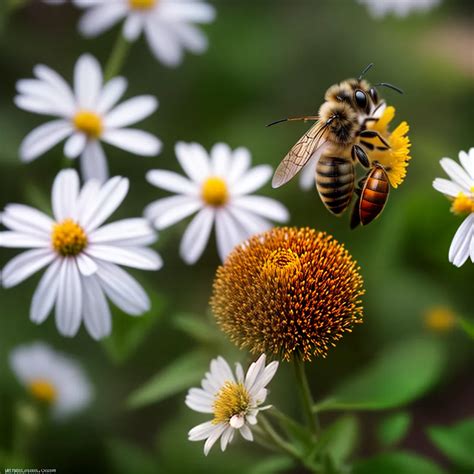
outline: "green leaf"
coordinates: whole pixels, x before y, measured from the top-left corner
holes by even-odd
[[[156,403],[170,396],[189,388],[201,380],[206,370],[209,363],[208,357],[200,352],[191,352],[182,356],[174,361],[157,374],[143,386],[133,392],[128,399],[127,404],[132,408],[138,408],[152,403]]]
[[[471,471],[474,470],[474,418],[472,418],[458,423],[452,426],[436,426],[428,429],[428,434],[431,440],[444,455],[451,460],[454,464],[465,467]]]
[[[136,472],[142,474],[159,474],[160,472],[164,473],[160,468],[158,460],[150,454],[138,447],[122,440],[111,440],[107,442],[107,454],[111,465],[115,474],[128,474],[132,472]]]
[[[465,318],[459,317],[458,319],[461,329],[472,339],[474,339],[474,321],[469,320]]]
[[[406,435],[411,424],[411,415],[406,412],[399,412],[390,415],[383,419],[378,427],[377,434],[380,442],[386,446],[391,446],[401,441]]]
[[[281,456],[274,456],[258,462],[248,470],[247,469],[247,474],[275,474],[293,468],[295,465],[295,461],[289,457]]]
[[[207,344],[219,343],[222,337],[216,326],[211,324],[208,320],[198,315],[186,313],[181,313],[173,316],[173,325],[180,330],[199,342]]]
[[[380,454],[368,459],[356,462],[353,467],[352,474],[443,474],[443,470],[431,461],[427,459],[409,452],[399,451],[398,452],[386,453]]]
[[[113,330],[111,335],[106,339],[102,343],[108,355],[114,362],[119,364],[124,362],[131,356],[144,340],[161,315],[164,307],[164,299],[154,291],[146,289],[151,300],[152,306],[150,311],[142,316],[134,317],[127,315],[116,308],[113,309]]]
[[[415,340],[405,341],[387,350],[369,366],[338,387],[330,397],[314,407],[315,411],[330,410],[377,410],[393,408],[402,406],[422,396],[437,383],[441,376],[445,358],[443,346],[437,339],[416,339]]]
[[[358,437],[359,429],[357,418],[352,415],[342,416],[325,430],[318,441],[314,456],[317,457],[322,454],[329,457],[331,463],[337,470],[353,452],[356,446]]]

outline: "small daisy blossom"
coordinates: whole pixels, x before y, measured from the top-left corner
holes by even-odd
[[[156,156],[161,148],[160,140],[148,132],[127,127],[146,118],[158,108],[157,98],[148,95],[138,96],[116,105],[126,90],[127,82],[123,77],[115,77],[104,84],[101,66],[93,56],[85,53],[77,60],[74,71],[74,91],[60,75],[46,65],[37,65],[34,69],[35,79],[19,80],[16,85],[18,94],[13,101],[20,108],[34,113],[60,117],[36,128],[26,136],[20,147],[20,157],[22,161],[29,162],[37,158],[66,138],[64,153],[70,159],[81,157],[81,171],[85,180],[93,178],[102,181],[108,178],[108,167],[101,141],[138,155],[149,156]]]
[[[153,185],[179,195],[163,198],[153,202],[145,208],[145,215],[159,229],[163,229],[197,212],[181,239],[180,255],[187,264],[194,264],[202,254],[210,235],[213,224],[215,223],[217,245],[220,258],[224,260],[233,247],[252,235],[272,227],[270,220],[285,222],[289,217],[287,209],[277,201],[266,197],[248,195],[264,185],[270,178],[272,171],[270,166],[262,165],[249,169],[251,159],[249,151],[245,148],[237,148],[233,152],[227,144],[217,143],[211,150],[210,157],[202,146],[196,143],[179,143],[175,147],[176,156],[187,177],[182,176],[174,172],[162,170],[150,170],[145,177]]]
[[[210,5],[200,0],[116,0],[112,1],[96,0],[75,0],[76,5],[87,10],[81,19],[79,25],[80,32],[87,37],[95,37],[111,27],[124,18],[123,35],[129,42],[135,41],[143,32],[154,56],[166,66],[176,66],[181,63],[184,49],[196,54],[203,53],[207,48],[208,44],[206,36],[192,23],[204,24],[212,22],[215,17],[215,9]]]
[[[82,369],[75,361],[64,355],[53,350],[45,344],[38,342],[28,345],[17,346],[10,354],[10,367],[23,386],[27,389],[30,395],[36,400],[49,405],[53,415],[58,418],[62,418],[84,409],[90,403],[92,396],[92,389],[89,382]]]
[[[434,188],[449,198],[452,202],[451,210],[454,214],[467,216],[455,234],[449,250],[449,262],[458,267],[462,266],[466,262],[468,258],[474,263],[474,147],[467,152],[463,151],[459,152],[459,160],[461,165],[449,158],[443,158],[440,162],[441,166],[448,175],[450,179],[436,178],[433,183]]]
[[[382,18],[392,13],[398,17],[405,17],[414,12],[425,12],[430,10],[439,4],[441,0],[358,0],[359,3],[366,5],[371,15],[375,18]]]
[[[55,305],[56,326],[62,335],[72,337],[77,333],[82,320],[87,330],[94,339],[100,339],[110,334],[112,325],[111,315],[106,296],[123,311],[131,315],[140,315],[150,309],[150,300],[138,282],[117,265],[121,265],[146,270],[157,270],[163,265],[160,256],[147,246],[156,240],[156,234],[144,218],[125,219],[102,226],[103,222],[120,206],[128,191],[128,179],[120,177],[112,178],[102,185],[97,180],[90,180],[80,189],[77,171],[69,169],[60,172],[55,179],[52,190],[52,200],[53,218],[31,207],[19,204],[8,204],[2,215],[2,224],[10,230],[0,233],[0,247],[31,248],[12,259],[3,267],[2,282],[4,288],[13,287],[43,268],[47,267],[34,293],[30,310],[30,319],[37,324],[44,322]]]
[[[267,396],[267,389],[265,388],[274,376],[278,367],[278,362],[274,361],[265,366],[265,355],[261,355],[257,361],[251,364],[245,376],[241,365],[238,363],[234,374],[226,361],[221,356],[211,361],[210,368],[201,383],[202,388],[193,388],[189,390],[185,402],[188,407],[198,412],[214,414],[213,420],[198,425],[189,431],[188,436],[189,441],[200,441],[205,439],[204,454],[207,455],[214,444],[220,437],[221,450],[224,451],[233,438],[235,431],[239,431],[243,438],[249,441],[253,441],[253,436],[250,426],[256,424],[258,412],[271,407],[270,405],[261,407]]]

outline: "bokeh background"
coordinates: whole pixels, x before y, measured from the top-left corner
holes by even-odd
[[[291,211],[291,225],[309,226],[331,233],[348,248],[360,264],[365,281],[365,322],[333,348],[326,359],[317,359],[307,367],[315,397],[320,400],[347,377],[390,348],[418,338],[435,342],[435,377],[419,398],[400,409],[411,422],[397,446],[434,460],[449,473],[453,466],[429,439],[427,428],[457,422],[473,414],[472,341],[457,327],[441,333],[426,327],[425,313],[440,306],[459,316],[472,321],[474,267],[469,261],[459,270],[447,262],[449,244],[462,219],[449,213],[450,203],[431,187],[432,179],[443,174],[438,160],[474,146],[474,16],[472,0],[445,0],[432,11],[402,19],[391,16],[376,21],[356,0],[247,0],[216,0],[217,20],[205,28],[211,46],[204,56],[187,55],[179,69],[167,69],[154,60],[142,39],[135,44],[122,72],[129,80],[128,96],[146,93],[157,95],[161,108],[142,125],[160,137],[166,145],[161,155],[154,159],[138,157],[107,147],[111,173],[131,177],[130,195],[114,218],[137,216],[150,201],[166,195],[146,183],[143,177],[149,168],[178,169],[173,150],[176,140],[197,141],[209,149],[217,141],[250,148],[254,163],[269,163],[275,166],[308,126],[297,123],[266,129],[265,124],[284,116],[315,113],[329,84],[357,75],[369,61],[376,64],[367,77],[371,82],[389,81],[405,89],[402,96],[388,90],[380,91],[397,109],[396,121],[407,120],[411,126],[412,156],[405,184],[393,191],[382,217],[366,228],[349,231],[348,216],[337,219],[326,212],[315,191],[301,192],[296,179],[278,191],[266,186],[261,193],[283,201]],[[14,403],[25,396],[7,365],[9,351],[20,343],[42,340],[78,359],[89,375],[95,389],[95,401],[84,413],[61,424],[46,421],[30,447],[30,467],[54,467],[60,472],[141,473],[240,473],[303,472],[272,460],[268,451],[238,440],[223,454],[216,448],[204,459],[201,443],[187,442],[187,429],[206,419],[184,407],[185,389],[198,381],[211,357],[221,354],[234,361],[250,362],[250,356],[235,349],[215,328],[207,305],[218,260],[213,240],[197,265],[188,267],[178,257],[179,240],[186,222],[162,232],[156,247],[165,259],[164,269],[152,274],[134,273],[153,297],[153,310],[139,319],[115,312],[112,337],[97,344],[82,329],[75,339],[64,339],[58,334],[52,317],[40,327],[29,322],[28,311],[37,276],[12,289],[0,291],[0,453],[11,449]],[[48,210],[51,183],[63,160],[61,146],[27,166],[19,162],[18,147],[25,134],[45,119],[16,109],[12,101],[16,79],[31,77],[34,64],[45,63],[70,79],[75,61],[82,52],[91,52],[104,64],[117,35],[118,27],[95,40],[83,40],[75,30],[79,12],[69,5],[54,7],[35,0],[12,10],[1,0],[0,74],[0,205],[20,201]],[[380,438],[380,423],[393,412],[356,412],[360,428],[354,460],[390,449]],[[291,368],[284,364],[272,384],[271,402],[299,417]],[[155,393],[136,391],[157,374]],[[0,266],[17,252],[1,250]],[[334,415],[323,414],[323,422],[330,422]]]

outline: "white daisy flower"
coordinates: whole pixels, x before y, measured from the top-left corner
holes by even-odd
[[[128,82],[122,77],[116,77],[104,84],[101,67],[95,58],[88,54],[84,54],[77,60],[74,71],[74,92],[62,77],[47,66],[37,65],[34,69],[35,79],[19,80],[17,84],[18,95],[13,99],[19,108],[35,113],[55,116],[60,118],[37,127],[25,137],[20,148],[20,158],[27,163],[34,160],[63,140],[67,138],[64,148],[64,154],[69,158],[81,157],[81,170],[85,180],[93,178],[103,181],[108,177],[107,163],[101,141],[138,155],[149,156],[156,156],[161,148],[161,141],[148,132],[136,129],[124,128],[146,118],[156,110],[158,103],[156,98],[148,95],[138,96],[115,106],[124,93]]]
[[[458,267],[462,266],[470,256],[472,262],[474,263],[474,148],[471,148],[468,153],[461,151],[459,154],[459,160],[462,166],[450,158],[443,158],[440,162],[441,166],[448,175],[450,179],[436,178],[433,183],[433,187],[438,191],[442,193],[452,200],[452,204],[451,211],[456,214],[467,216],[457,231],[454,237],[449,250],[449,261]]]
[[[271,178],[272,170],[270,166],[262,165],[249,169],[251,161],[250,152],[245,148],[237,148],[233,152],[227,144],[219,143],[213,147],[209,156],[204,148],[195,142],[189,144],[180,142],[175,145],[176,156],[187,177],[166,170],[150,170],[145,177],[152,185],[179,194],[175,196],[163,198],[153,202],[145,208],[145,216],[153,222],[157,229],[164,229],[196,212],[197,214],[188,226],[181,241],[180,254],[186,263],[194,264],[202,254],[207,243],[215,221],[217,245],[220,258],[224,260],[233,247],[250,236],[268,229],[273,225],[268,219],[283,223],[290,217],[287,209],[279,202],[268,197],[247,195],[262,187]]]
[[[181,63],[184,49],[196,54],[203,53],[207,48],[208,44],[206,36],[192,23],[204,24],[212,22],[215,17],[215,8],[201,0],[116,0],[112,1],[94,0],[74,0],[77,6],[88,9],[81,19],[79,25],[80,32],[87,37],[94,37],[107,30],[124,18],[123,35],[129,42],[135,41],[143,32],[154,56],[167,66],[176,66]]]
[[[0,233],[0,247],[31,248],[15,257],[4,266],[2,274],[3,286],[7,289],[18,284],[44,267],[48,266],[39,283],[33,296],[29,319],[38,324],[46,320],[54,305],[57,328],[62,335],[71,337],[77,333],[82,320],[87,330],[95,340],[111,334],[111,315],[106,296],[123,311],[131,315],[140,315],[150,309],[150,302],[145,292],[138,282],[117,265],[121,265],[146,270],[157,270],[163,265],[160,256],[146,246],[156,241],[156,234],[144,218],[125,219],[100,227],[119,206],[128,192],[128,179],[120,177],[112,178],[102,185],[96,180],[90,180],[80,190],[78,174],[72,169],[60,171],[55,180],[52,189],[52,200],[53,218],[31,207],[18,204],[8,204],[2,216],[2,224],[10,230]]]
[[[12,370],[21,383],[28,391],[33,398],[49,405],[53,416],[60,418],[70,415],[83,409],[90,403],[92,396],[92,389],[89,382],[82,369],[75,361],[64,355],[53,350],[43,343],[38,342],[30,345],[19,346],[10,353],[10,365]]]
[[[235,376],[227,362],[221,356],[211,361],[210,368],[201,383],[202,388],[193,388],[189,390],[185,402],[188,407],[198,412],[214,414],[213,420],[198,425],[189,431],[188,436],[189,441],[200,441],[205,439],[204,454],[207,455],[214,444],[220,438],[221,450],[224,451],[233,438],[235,432],[237,429],[245,440],[253,441],[253,436],[250,426],[256,424],[258,412],[271,407],[270,405],[261,407],[267,396],[267,389],[265,388],[274,376],[278,367],[278,362],[274,361],[265,366],[265,355],[261,355],[257,361],[251,364],[245,376],[241,364],[236,364]]]
[[[398,17],[405,17],[414,12],[425,12],[430,10],[439,4],[442,0],[358,0],[359,3],[366,5],[371,15],[375,18],[381,18],[392,13]]]

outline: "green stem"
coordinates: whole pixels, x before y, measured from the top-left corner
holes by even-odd
[[[303,362],[300,357],[296,356],[294,359],[294,365],[297,382],[300,391],[301,397],[303,404],[303,408],[307,421],[309,427],[311,431],[314,435],[318,434],[320,428],[319,426],[319,422],[315,414],[313,414],[313,406],[314,404],[311,392],[309,386]]]
[[[122,32],[120,31],[106,65],[105,68],[104,77],[105,81],[107,81],[115,76],[119,73],[123,66],[130,49],[131,43],[124,38]]]
[[[268,438],[278,449],[287,454],[295,459],[300,460],[300,458],[297,452],[293,446],[287,442],[275,431],[273,427],[267,419],[261,414],[259,416],[259,425]]]

